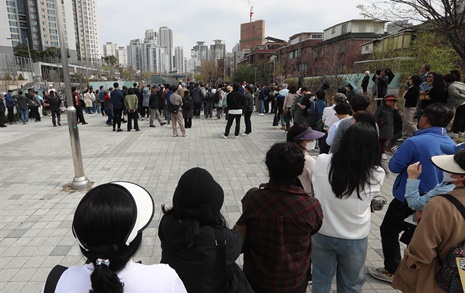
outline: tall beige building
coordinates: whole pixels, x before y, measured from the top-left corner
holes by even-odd
[[[72,0],[73,4],[74,19],[75,23],[74,24],[76,39],[76,45],[78,49],[78,58],[81,62],[89,64],[98,64],[101,60],[99,50],[99,38],[100,40],[97,18],[97,0]]]

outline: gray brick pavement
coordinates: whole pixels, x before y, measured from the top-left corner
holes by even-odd
[[[181,174],[190,168],[197,166],[208,169],[225,190],[225,201],[222,210],[231,227],[240,216],[240,200],[248,189],[267,181],[267,172],[264,163],[265,153],[273,143],[285,140],[284,131],[272,126],[272,115],[258,116],[255,112],[252,118],[253,134],[235,139],[231,137],[226,140],[220,138],[225,126],[225,120],[193,119],[193,128],[187,130],[188,137],[172,137],[171,125],[149,129],[147,121],[140,121],[141,132],[113,132],[105,124],[105,120],[100,114],[86,115],[87,125],[79,126],[85,173],[95,185],[114,180],[127,180],[143,185],[154,197],[156,211],[153,223],[145,230],[143,245],[135,258],[147,263],[158,263],[161,255],[160,243],[157,234],[158,222],[161,216],[160,204],[170,204],[175,187]],[[74,209],[85,192],[64,192],[61,187],[71,181],[74,175],[66,117],[61,127],[52,127],[51,118],[45,116],[40,123],[18,124],[0,130],[0,291],[5,293],[28,292],[39,292],[50,269],[57,264],[69,266],[84,263],[83,259],[70,230]],[[382,266],[379,230],[384,211],[373,214],[366,266]],[[363,292],[396,292],[386,283],[377,281],[368,275]],[[390,190],[395,176],[391,174],[385,181],[382,192],[386,198],[391,199]]]

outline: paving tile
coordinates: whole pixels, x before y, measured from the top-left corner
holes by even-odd
[[[188,169],[196,166],[206,168],[224,189],[225,198],[222,212],[231,227],[239,217],[242,209],[240,200],[249,189],[269,180],[264,160],[266,152],[274,142],[286,140],[284,131],[271,127],[272,116],[252,116],[253,134],[237,139],[220,140],[225,124],[225,120],[194,119],[192,128],[188,130],[188,137],[184,139],[172,138],[171,127],[148,128],[148,121],[141,121],[141,135],[125,132],[116,134],[102,125],[105,120],[97,115],[86,115],[89,124],[79,128],[85,175],[96,185],[111,181],[128,180],[143,185],[152,195],[155,202],[155,216],[144,233],[144,238],[140,249],[134,258],[148,264],[157,263],[161,260],[161,248],[157,233],[159,221],[162,216],[161,205],[171,206],[173,194],[180,176]],[[8,162],[8,174],[0,172],[0,203],[4,203],[0,209],[0,289],[1,293],[39,292],[52,267],[58,264],[69,266],[83,264],[85,260],[71,232],[73,214],[78,203],[86,192],[80,191],[71,193],[62,191],[62,187],[73,179],[74,173],[69,147],[69,135],[66,127],[50,130],[50,117],[45,117],[43,123],[16,125],[3,129],[0,133],[0,162]],[[369,248],[366,266],[382,266],[382,257],[379,230],[386,208],[372,215],[372,231],[369,237]],[[375,280],[368,275],[363,292],[395,292],[388,284]],[[34,169],[30,168],[30,160],[20,155],[31,148],[38,151]],[[382,194],[388,199],[392,198],[390,192],[395,176],[385,179]],[[242,265],[244,260],[241,255],[236,262]],[[21,174],[23,179],[18,181],[17,174]],[[21,144],[25,140],[29,141],[27,145]],[[332,293],[337,289],[333,283]],[[311,285],[306,291],[311,293]],[[54,152],[53,158],[47,155]]]

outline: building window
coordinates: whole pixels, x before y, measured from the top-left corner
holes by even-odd
[[[8,7],[7,10],[9,13],[16,13],[16,9],[14,8]]]
[[[341,29],[342,34],[347,33],[347,24],[342,24]]]
[[[11,19],[15,20],[16,18],[16,16],[11,14],[8,14],[8,18]]]

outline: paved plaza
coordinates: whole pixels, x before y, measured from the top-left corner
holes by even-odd
[[[240,200],[248,189],[268,181],[267,170],[264,161],[266,152],[273,143],[286,140],[284,131],[272,126],[273,115],[258,116],[255,112],[252,117],[253,134],[234,139],[234,129],[227,140],[220,138],[226,125],[225,120],[193,119],[193,127],[187,130],[187,137],[172,137],[171,125],[149,129],[149,121],[139,121],[141,132],[126,132],[126,124],[121,125],[125,132],[114,132],[105,125],[105,118],[99,114],[85,115],[88,125],[80,125],[79,129],[85,174],[95,185],[117,180],[131,181],[143,186],[152,194],[156,206],[154,220],[144,232],[143,243],[135,258],[147,264],[159,263],[161,256],[160,242],[157,233],[162,204],[170,204],[178,179],[186,170],[197,166],[207,169],[225,190],[225,200],[222,211],[231,228],[242,213]],[[52,127],[51,117],[43,117],[42,122],[10,125],[0,130],[0,291],[4,293],[39,292],[51,268],[58,264],[67,266],[84,264],[85,260],[82,256],[70,229],[75,208],[86,191],[74,192],[63,191],[63,186],[71,182],[74,176],[68,128],[65,114],[61,127]],[[386,205],[384,210],[373,214],[366,266],[383,266],[379,228],[386,210]],[[377,281],[367,274],[363,292],[395,292],[388,283]],[[385,180],[382,192],[389,202],[392,197],[390,191],[396,174],[390,174]]]

